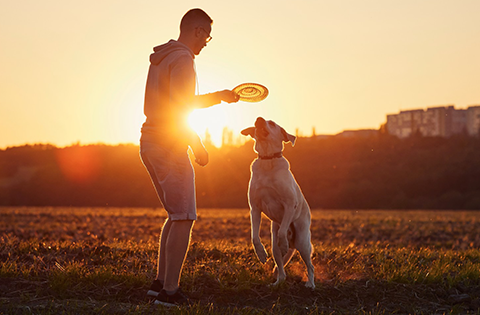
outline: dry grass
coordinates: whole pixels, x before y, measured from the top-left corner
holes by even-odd
[[[170,311],[179,314],[385,314],[480,314],[480,212],[399,211],[312,211],[312,233],[317,287],[313,292],[303,287],[304,267],[297,254],[287,268],[287,282],[275,290],[268,286],[273,280],[271,259],[264,265],[260,264],[251,248],[248,209],[200,209],[182,279],[183,288],[199,301],[194,307]],[[149,314],[162,313],[165,309],[154,307],[145,295],[154,275],[158,236],[165,216],[162,209],[94,208],[0,208],[0,314],[109,314],[120,313]],[[270,252],[268,221],[262,222],[262,239]]]

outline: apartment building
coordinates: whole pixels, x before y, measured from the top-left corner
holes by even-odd
[[[397,114],[387,115],[386,129],[389,134],[394,135],[400,138],[406,138],[413,134],[418,133],[424,136],[437,136],[446,137],[465,132],[471,135],[479,135],[480,125],[480,106],[472,106],[466,109],[457,109],[452,105],[427,108],[426,110],[420,109],[401,111]]]
[[[467,107],[466,113],[467,111],[466,118],[466,126],[467,132],[471,135],[475,135],[480,136],[480,106],[472,106],[468,108]]]

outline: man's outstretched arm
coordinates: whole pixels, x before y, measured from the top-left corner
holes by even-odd
[[[206,108],[214,105],[219,104],[223,101],[229,103],[233,103],[238,101],[239,99],[238,95],[234,92],[230,90],[223,90],[217,92],[194,96],[194,101],[196,108]]]

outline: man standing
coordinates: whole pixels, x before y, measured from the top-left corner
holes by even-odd
[[[194,59],[213,37],[210,37],[212,20],[202,9],[192,9],[183,16],[180,26],[180,35],[177,41],[171,40],[167,43],[156,47],[150,57],[150,66],[147,79],[144,106],[146,121],[143,125],[140,143],[140,155],[153,183],[160,201],[168,213],[168,218],[162,227],[159,250],[157,276],[147,294],[157,297],[154,303],[169,306],[187,303],[188,299],[179,287],[179,280],[189,246],[191,230],[197,217],[196,210],[194,171],[187,152],[189,145],[194,152],[195,162],[202,166],[208,164],[208,154],[198,136],[187,124],[187,116],[193,109],[210,107],[223,101],[230,103],[238,101],[238,96],[229,89],[205,95],[195,95],[196,77]]]

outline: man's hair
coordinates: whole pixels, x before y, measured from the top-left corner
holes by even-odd
[[[183,17],[180,24],[180,31],[183,31],[192,26],[198,26],[195,24],[202,23],[207,23],[211,25],[214,21],[209,17],[207,13],[202,10],[203,9],[195,8],[197,9],[192,9],[187,12]]]

